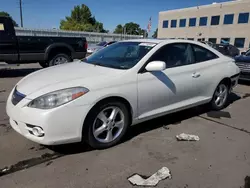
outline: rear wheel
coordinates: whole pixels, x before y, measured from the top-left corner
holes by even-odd
[[[72,59],[66,54],[61,53],[56,55],[49,61],[49,66],[53,66],[61,64],[64,64],[72,61]]]
[[[225,83],[223,82],[219,84],[216,89],[212,100],[210,104],[211,104],[212,110],[220,110],[226,107],[226,106],[228,102],[229,90],[229,86]]]
[[[83,131],[83,137],[86,142],[93,148],[98,149],[103,149],[111,147],[117,144],[121,141],[125,134],[128,128],[129,124],[129,113],[126,107],[123,103],[119,102],[112,102],[112,101],[105,104],[101,104],[97,106],[91,111],[86,120]]]

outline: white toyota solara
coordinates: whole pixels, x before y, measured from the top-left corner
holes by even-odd
[[[237,85],[240,71],[233,59],[229,58],[212,48],[199,42],[183,40],[157,40],[142,39],[118,42],[109,46],[86,58],[81,61],[55,66],[37,71],[25,77],[16,84],[9,96],[6,108],[10,121],[11,126],[19,133],[32,141],[45,145],[55,145],[76,142],[85,141],[91,146],[98,149],[111,147],[121,141],[129,127],[144,121],[167,114],[203,104],[209,103],[213,110],[221,110],[227,103],[229,94],[233,87]]]

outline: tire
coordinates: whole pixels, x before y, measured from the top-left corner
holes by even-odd
[[[40,66],[43,68],[47,68],[49,66],[47,62],[39,62]]]
[[[61,53],[56,55],[50,60],[49,61],[49,66],[53,66],[61,64],[67,63],[72,61],[71,57],[70,57],[66,54]]]
[[[210,107],[211,105],[212,110],[218,111],[225,108],[227,106],[228,102],[228,98],[230,90],[228,84],[224,83],[226,82],[221,82],[217,87],[215,91],[212,99],[210,103]],[[218,99],[219,98],[221,99]]]
[[[105,149],[113,146],[116,145],[121,142],[129,126],[129,112],[127,108],[124,104],[120,102],[110,101],[106,101],[106,103],[103,103],[93,108],[88,115],[84,125],[83,130],[82,137],[83,135],[83,141],[87,142],[92,148],[97,149]],[[114,109],[116,109],[118,113],[115,117],[113,123],[111,115]],[[118,122],[122,122],[122,118],[124,123],[119,123],[118,125]],[[106,123],[102,122],[106,121]]]

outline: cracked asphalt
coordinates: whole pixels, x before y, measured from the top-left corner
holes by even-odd
[[[54,147],[45,147],[32,142],[22,137],[10,127],[5,110],[6,100],[10,91],[16,82],[26,75],[39,69],[39,64],[30,64],[4,69],[0,68],[0,187],[17,188],[43,188],[48,187],[85,188],[101,188],[134,187],[128,182],[127,178],[136,173],[148,177],[164,166],[170,169],[173,178],[160,181],[157,187],[163,188],[167,187],[178,188],[250,188],[250,118],[249,114],[250,100],[250,83],[240,83],[230,97],[230,105],[225,109],[219,112],[210,112],[203,106],[183,111],[137,125],[131,128],[124,142],[117,146],[106,150],[91,150],[88,146],[81,144],[73,144]],[[201,138],[199,142],[178,142],[174,136],[181,133],[195,134]]]

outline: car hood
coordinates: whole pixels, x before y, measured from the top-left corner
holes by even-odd
[[[235,57],[235,61],[238,62],[250,63],[250,56],[240,55]]]
[[[17,85],[17,90],[21,93],[27,96],[27,95],[45,88],[53,88],[54,90],[61,89],[69,87],[86,86],[90,86],[95,83],[102,81],[107,77],[113,77],[116,75],[121,73],[121,70],[98,66],[82,62],[78,61],[80,62],[76,62],[65,64],[59,65],[51,67],[37,71],[23,78]]]

